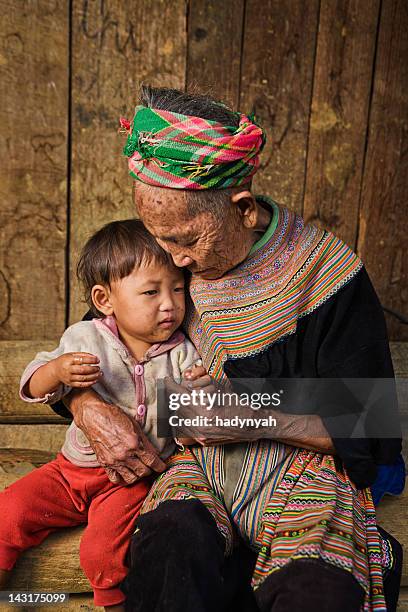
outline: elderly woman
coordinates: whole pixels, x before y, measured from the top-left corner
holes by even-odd
[[[255,198],[249,189],[265,139],[261,128],[247,117],[209,99],[176,91],[144,87],[133,122],[121,121],[129,136],[124,150],[135,182],[135,203],[141,220],[178,265],[191,271],[189,315],[186,328],[212,378],[285,378],[392,377],[393,373],[382,310],[361,260],[343,243],[329,232],[305,223],[299,216],[263,196]],[[394,609],[398,595],[399,545],[377,528],[370,489],[380,464],[393,464],[401,451],[400,439],[350,440],[333,438],[320,416],[299,417],[285,415],[278,438],[215,446],[194,445],[170,457],[167,471],[156,480],[147,499],[132,542],[131,569],[126,586],[131,610],[202,611],[228,610],[229,600],[228,558],[240,540],[253,552],[252,587],[258,608],[263,611],[306,610],[354,611]],[[70,408],[79,426],[84,430],[103,464],[117,477],[128,481],[157,467],[156,458],[143,450],[143,436],[139,430],[88,390],[72,398]],[[108,422],[117,432],[116,447],[106,448]],[[253,604],[244,599],[232,609],[250,610]]]

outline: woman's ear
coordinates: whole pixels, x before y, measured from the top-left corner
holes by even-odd
[[[93,285],[91,292],[91,298],[93,303],[97,310],[101,312],[106,316],[113,315],[113,307],[110,300],[110,290],[102,285]]]
[[[239,212],[240,216],[245,227],[250,229],[255,228],[257,224],[258,214],[258,208],[255,197],[252,194],[248,189],[236,192],[231,196],[231,200],[232,204],[236,207]]]

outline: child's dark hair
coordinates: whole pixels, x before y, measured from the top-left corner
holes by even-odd
[[[99,284],[109,287],[112,281],[119,280],[129,275],[135,268],[155,262],[166,266],[173,265],[171,256],[162,249],[140,220],[136,219],[128,219],[109,223],[96,232],[87,242],[83,248],[77,267],[77,276],[83,286],[85,300],[94,315],[98,317],[103,316],[93,304],[91,296],[92,286]]]

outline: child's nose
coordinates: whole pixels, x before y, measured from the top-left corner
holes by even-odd
[[[163,297],[160,306],[162,310],[174,310],[175,306],[174,297],[170,294],[163,295]]]

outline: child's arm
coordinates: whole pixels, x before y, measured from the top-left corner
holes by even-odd
[[[102,374],[98,365],[99,360],[96,356],[89,353],[79,352],[70,352],[62,355],[50,361],[37,369],[26,384],[25,389],[27,395],[32,398],[41,398],[56,391],[61,383],[71,387],[77,387],[84,388],[89,387],[96,383]]]

